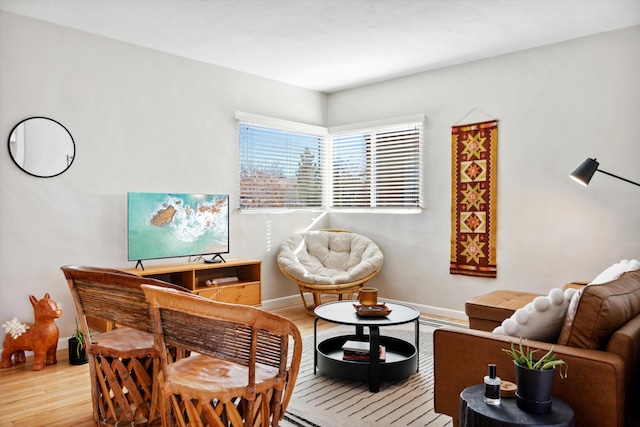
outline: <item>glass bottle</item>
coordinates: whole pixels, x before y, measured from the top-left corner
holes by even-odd
[[[485,391],[484,401],[490,405],[500,405],[500,385],[501,381],[499,377],[496,376],[496,364],[488,364],[489,370],[488,375],[484,377]]]

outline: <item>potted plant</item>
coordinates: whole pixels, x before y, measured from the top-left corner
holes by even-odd
[[[79,365],[84,364],[88,362],[88,358],[86,352],[86,344],[85,337],[82,331],[79,327],[78,322],[76,317],[76,329],[73,335],[69,338],[68,343],[68,347],[69,363],[73,365]]]
[[[532,350],[529,346],[523,346],[522,337],[518,347],[511,341],[511,349],[503,349],[514,361],[517,388],[516,397],[516,402],[519,408],[527,412],[541,414],[550,412],[552,400],[551,396],[556,367],[560,367],[558,371],[561,378],[566,378],[568,365],[562,359],[557,359],[553,353],[553,347],[541,357],[537,358],[535,356],[539,349]]]

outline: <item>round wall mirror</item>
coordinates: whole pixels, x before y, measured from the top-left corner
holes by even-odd
[[[17,166],[25,172],[33,176],[45,178],[57,176],[66,171],[74,161],[75,155],[75,143],[69,131],[60,123],[52,119],[44,117],[33,117],[24,120],[17,124],[12,130],[9,137],[8,148],[12,159]]]

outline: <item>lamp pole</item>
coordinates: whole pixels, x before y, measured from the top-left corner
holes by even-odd
[[[616,175],[605,171],[600,169],[597,169],[597,172],[598,171],[605,174],[610,176],[624,181],[635,185],[640,187],[640,183],[635,182],[630,180]]]

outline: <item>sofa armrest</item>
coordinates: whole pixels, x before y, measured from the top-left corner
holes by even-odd
[[[623,360],[627,361],[626,386],[627,411],[625,415],[626,419],[626,425],[631,426],[633,425],[640,426],[640,406],[631,402],[640,402],[640,313],[613,334],[607,346],[607,352],[620,355]]]
[[[482,383],[484,377],[487,373],[487,364],[496,363],[498,375],[504,380],[516,382],[512,358],[500,350],[510,348],[510,342],[518,340],[513,337],[499,335],[488,332],[450,327],[437,329],[434,333],[434,351],[435,411],[451,416],[455,419],[459,419],[459,396],[462,390],[469,386]],[[601,351],[582,349],[557,345],[553,345],[554,353],[568,364],[568,378],[562,379],[557,376],[554,382],[553,394],[562,399],[574,410],[577,426],[586,427],[624,427],[625,368],[623,359],[618,355]],[[550,350],[552,344],[531,340],[526,343],[532,348]]]
[[[574,288],[579,290],[583,288],[590,283],[587,281],[575,281],[566,284],[563,286],[563,290],[569,289],[570,288]]]

